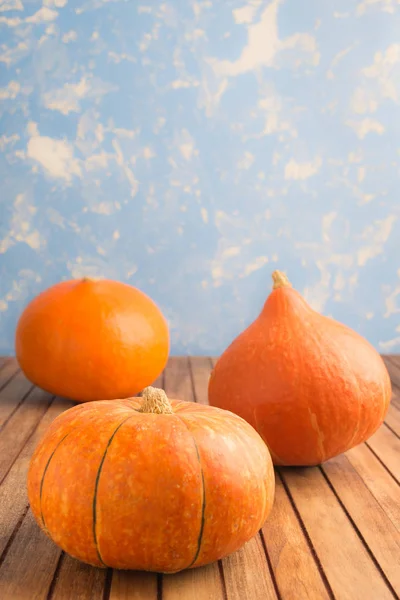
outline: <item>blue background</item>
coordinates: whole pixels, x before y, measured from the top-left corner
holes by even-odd
[[[157,302],[170,322],[173,354],[218,354],[258,313],[271,288],[270,273],[276,268],[283,270],[316,309],[353,327],[383,352],[400,352],[399,175],[400,147],[400,8],[398,0],[291,0],[130,2],[126,1],[2,0],[0,4],[0,174],[1,178],[0,285],[0,353],[12,353],[15,324],[23,307],[35,294],[62,279],[89,276],[119,279],[141,288]]]

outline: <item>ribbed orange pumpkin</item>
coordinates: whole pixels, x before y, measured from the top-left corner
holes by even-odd
[[[74,407],[55,419],[34,453],[28,475],[28,493],[32,511],[38,523],[51,539],[69,554],[87,563],[101,567],[171,572],[212,562],[234,551],[252,537],[264,523],[272,507],[274,492],[274,472],[268,449],[256,431],[245,421],[234,414],[211,407],[187,402],[169,401],[162,390],[146,387],[142,398],[94,402]]]
[[[372,435],[381,424],[387,411],[391,395],[391,384],[385,365],[376,350],[363,338],[351,329],[314,311],[291,285],[285,275],[277,271],[273,275],[274,289],[268,298],[259,317],[225,350],[212,372],[209,384],[209,404],[233,411],[244,418],[257,429],[267,444],[276,465],[316,465],[357,445]]]
[[[16,355],[21,368],[28,379],[48,392],[73,399],[79,402],[101,399],[124,398],[135,394],[154,381],[165,367],[169,351],[169,336],[167,324],[158,307],[149,297],[135,287],[112,280],[94,280],[84,279],[67,281],[54,285],[33,299],[21,315],[16,329]]]

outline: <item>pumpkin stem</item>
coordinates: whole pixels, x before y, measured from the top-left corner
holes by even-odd
[[[173,414],[172,407],[166,394],[163,389],[156,388],[149,386],[144,389],[142,393],[143,401],[139,411],[144,413],[167,414]]]
[[[277,289],[283,287],[292,287],[291,283],[290,282],[285,273],[282,272],[278,270],[275,270],[272,274],[273,285],[273,289]]]

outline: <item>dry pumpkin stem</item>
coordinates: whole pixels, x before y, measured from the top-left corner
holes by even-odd
[[[277,289],[283,287],[292,287],[292,285],[289,280],[285,273],[282,272],[278,270],[275,270],[272,274],[273,285],[273,289]]]
[[[168,398],[164,390],[150,386],[148,386],[143,390],[142,395],[143,401],[138,411],[145,413],[164,414],[173,414],[172,407]]]

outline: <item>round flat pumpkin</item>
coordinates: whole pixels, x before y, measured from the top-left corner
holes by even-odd
[[[148,296],[133,286],[111,280],[93,280],[85,278],[58,283],[40,294],[29,303],[20,317],[16,331],[16,354],[20,367],[28,379],[46,391],[81,402],[100,399],[124,398],[135,394],[154,381],[165,366],[169,351],[169,334],[167,324],[158,307]]]
[[[274,492],[274,472],[268,449],[257,432],[240,417],[224,410],[198,404],[168,400],[164,391],[146,387],[141,398],[95,402],[76,406],[56,418],[33,454],[28,475],[28,493],[32,511],[39,525],[51,539],[70,555],[94,566],[165,572],[172,572],[209,563],[235,551],[253,536],[264,523],[272,507]]]

